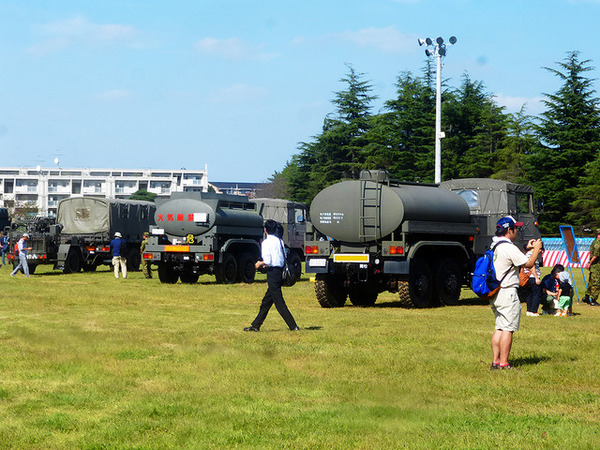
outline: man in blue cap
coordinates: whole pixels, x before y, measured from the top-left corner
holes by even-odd
[[[519,274],[520,266],[533,267],[542,247],[542,239],[532,240],[528,243],[534,250],[528,259],[513,242],[517,239],[518,228],[523,226],[523,222],[518,222],[511,216],[507,216],[500,219],[497,223],[495,236],[492,240],[492,246],[494,250],[494,265],[497,279],[501,281],[499,292],[490,300],[492,310],[495,316],[495,327],[491,341],[493,356],[492,369],[512,369],[508,361],[513,339],[513,333],[519,329],[521,310],[520,302],[517,291],[519,284]]]

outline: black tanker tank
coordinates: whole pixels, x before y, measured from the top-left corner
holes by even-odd
[[[323,190],[314,198],[310,208],[310,215],[313,225],[318,231],[332,239],[348,243],[370,243],[381,239],[400,229],[403,223],[407,221],[455,223],[462,224],[470,222],[469,207],[463,199],[450,191],[431,185],[415,185],[405,184],[397,186],[390,186],[367,180],[353,180],[338,183]]]
[[[185,237],[189,235],[199,236],[208,233],[216,227],[221,231],[233,233],[240,236],[262,236],[262,217],[257,213],[255,205],[243,197],[233,196],[222,197],[217,194],[205,193],[201,195],[187,195],[180,198],[176,195],[171,199],[158,205],[155,215],[155,221],[158,227],[162,228],[166,234],[176,237]]]

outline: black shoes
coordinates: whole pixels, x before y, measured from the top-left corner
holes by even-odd
[[[256,332],[260,331],[260,329],[256,327],[252,326],[251,326],[243,328],[243,331],[248,332]],[[290,329],[290,331],[300,331],[300,328],[296,326],[295,328]]]
[[[599,304],[594,301],[587,295],[585,295],[582,300],[582,302],[589,304],[591,306],[599,306]]]

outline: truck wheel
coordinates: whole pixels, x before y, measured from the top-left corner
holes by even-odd
[[[317,274],[315,284],[315,292],[318,301],[323,308],[343,307],[346,301],[347,293],[347,289],[344,285],[344,281],[342,278],[333,276],[328,274]]]
[[[188,272],[183,272],[184,273],[181,273],[179,279],[180,277],[181,282],[185,284],[196,284],[199,278],[199,274],[198,273]]]
[[[79,254],[74,250],[70,250],[65,261],[63,272],[67,274],[72,273],[79,273],[81,269],[81,259]]]
[[[455,259],[451,258],[446,258],[442,260],[437,268],[435,285],[436,291],[436,296],[439,300],[441,304],[450,305],[454,305],[458,304],[461,292],[462,284],[462,279],[459,267]]]
[[[30,275],[35,273],[36,267],[37,269],[37,264],[32,264],[34,265],[28,265],[28,267]]]
[[[132,272],[135,271],[139,271],[140,267],[141,259],[141,255],[138,249],[132,249],[128,252],[127,257],[127,270]]]
[[[234,256],[230,253],[226,253],[223,258],[223,262],[219,265],[216,271],[216,279],[217,283],[222,284],[231,284],[235,283],[237,275],[237,264]]]
[[[290,255],[288,264],[290,265],[290,267],[291,271],[296,275],[295,278],[296,281],[299,281],[301,277],[302,273],[302,261],[300,256],[295,252],[294,252]]]
[[[255,265],[255,259],[252,254],[247,252],[240,255],[237,262],[237,268],[238,272],[237,281],[245,283],[253,283],[255,279],[256,272]]]
[[[424,308],[432,306],[433,292],[433,279],[431,270],[427,262],[422,259],[414,259],[411,265],[409,276],[409,288],[410,300],[413,306],[417,308]]]
[[[179,276],[177,272],[171,267],[166,264],[162,263],[158,265],[158,273],[159,279],[162,283],[169,284],[173,284],[177,283]]]
[[[370,306],[374,305],[378,297],[378,293],[371,285],[363,283],[358,284],[351,285],[348,291],[350,300],[353,305],[358,306]]]
[[[86,272],[92,272],[96,271],[97,267],[97,266],[92,263],[84,263],[82,267],[83,271]]]

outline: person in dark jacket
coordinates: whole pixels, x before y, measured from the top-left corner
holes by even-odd
[[[110,249],[112,257],[112,262],[114,269],[115,278],[119,279],[119,265],[121,268],[123,279],[127,279],[127,261],[125,255],[126,244],[120,232],[116,232],[114,235],[114,239],[110,242]]]

